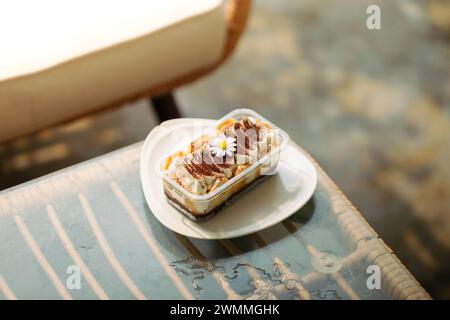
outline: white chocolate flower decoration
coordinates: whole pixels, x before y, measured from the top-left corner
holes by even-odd
[[[218,157],[222,157],[226,155],[231,157],[236,150],[236,145],[235,138],[231,137],[226,137],[226,136],[222,134],[222,135],[214,139],[210,142],[211,150],[214,155]]]

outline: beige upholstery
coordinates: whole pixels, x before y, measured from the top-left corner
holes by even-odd
[[[104,0],[88,1],[84,0],[67,2],[54,0],[26,1],[17,0],[0,3],[0,142],[91,111],[158,84],[188,73],[218,63],[225,46],[226,26],[221,0],[198,0],[194,1],[176,0],[164,1],[148,0],[118,1]]]

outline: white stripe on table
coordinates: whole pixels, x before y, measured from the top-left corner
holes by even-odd
[[[300,278],[297,274],[293,273],[279,257],[272,254],[268,256],[273,255],[274,265],[278,266],[279,270],[283,276],[283,281],[287,279],[288,280],[296,280],[295,284],[295,288],[296,288],[300,298],[304,300],[312,300],[308,290],[300,283]],[[253,238],[255,244],[261,249],[269,251],[271,254],[268,244],[264,238],[258,233],[255,233],[250,236]]]
[[[127,287],[136,299],[143,300],[147,299],[144,295],[131,279],[116,257],[113,251],[105,237],[97,221],[89,203],[85,196],[83,194],[79,194],[79,201],[81,202],[83,210],[88,221],[100,245],[101,249],[118,276],[123,282]]]
[[[6,298],[6,299],[11,300],[17,300],[17,298],[4,279],[0,273],[0,290]]]
[[[171,279],[179,291],[185,299],[195,299],[190,292],[186,287],[173,268],[171,268],[166,258],[161,251],[159,247],[152,238],[145,225],[143,224],[136,211],[126,196],[122,191],[118,185],[118,184],[113,181],[110,184],[110,186],[116,196],[121,203],[124,208],[139,231],[141,235],[152,252],[162,267]]]
[[[230,285],[221,272],[218,272],[216,268],[213,268],[212,272],[211,270],[212,275],[218,283],[222,288],[227,296],[227,299],[232,300],[240,300],[244,298],[235,292]],[[191,241],[184,236],[174,232],[175,236],[178,240],[188,251],[191,255],[203,263],[209,263],[205,256],[200,251]]]
[[[25,240],[28,246],[39,263],[42,268],[45,272],[62,298],[66,300],[71,300],[72,298],[69,292],[61,281],[43,253],[34,239],[28,228],[21,217],[15,214],[14,218],[17,226],[21,234]]]
[[[245,269],[253,280],[258,290],[258,285],[262,284],[266,285],[266,284],[270,285],[264,280],[256,270],[252,267],[250,263],[249,262],[246,266],[245,264]],[[242,253],[236,245],[229,239],[221,239],[223,240],[219,240],[223,246],[227,249],[232,256],[240,256],[243,254]],[[268,296],[270,300],[278,300],[278,299],[271,291]],[[245,259],[245,257],[242,258]]]
[[[47,205],[47,213],[52,224],[54,228],[64,247],[69,255],[72,259],[75,264],[79,267],[82,274],[91,288],[101,300],[109,300],[108,296],[92,274],[89,269],[86,265],[83,260],[74,247],[64,228],[61,223],[55,210],[51,205]]]

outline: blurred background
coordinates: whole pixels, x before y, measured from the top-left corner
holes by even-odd
[[[370,31],[366,27],[366,8],[375,2],[360,0],[256,0],[246,33],[232,59],[211,76],[177,91],[176,98],[185,117],[217,118],[239,106],[250,106],[288,132],[292,139],[308,151],[324,168],[406,266],[434,298],[450,298],[450,127],[450,0],[419,0],[375,1],[381,8],[381,30]],[[0,145],[0,186],[1,190],[144,139],[157,122],[147,101],[142,100],[115,111],[90,117]]]

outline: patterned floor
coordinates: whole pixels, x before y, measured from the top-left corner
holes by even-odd
[[[185,116],[217,118],[237,106],[250,106],[284,129],[317,159],[361,211],[376,230],[434,298],[450,297],[450,270],[446,264],[450,259],[450,182],[450,59],[450,3],[444,0],[418,1],[378,1],[382,11],[382,30],[370,31],[365,28],[366,7],[373,2],[356,0],[285,0],[279,1],[257,0],[248,30],[238,50],[229,63],[210,77],[179,91],[177,96]],[[143,139],[155,123],[144,100],[116,112],[89,118],[55,129],[46,130],[34,136],[21,139],[0,147],[0,189],[4,188]]]

